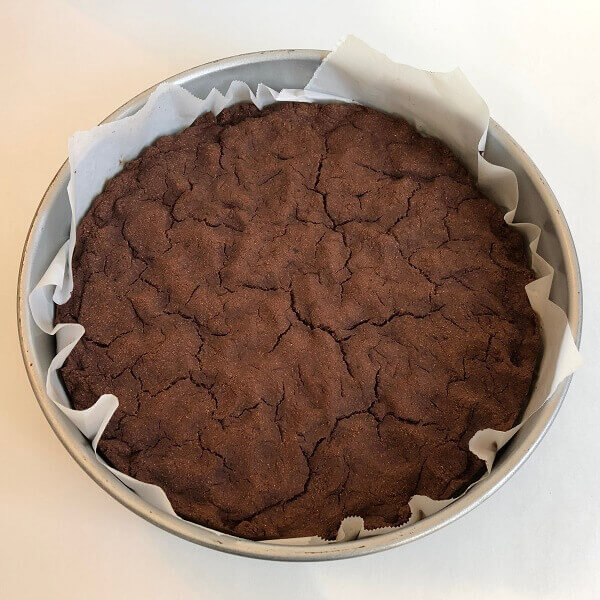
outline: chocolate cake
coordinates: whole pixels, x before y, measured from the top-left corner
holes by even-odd
[[[315,535],[332,538],[344,516],[361,515],[367,528],[401,525],[409,516],[408,500],[416,493],[440,500],[455,496],[479,475],[484,464],[468,450],[469,440],[478,429],[510,429],[526,404],[541,342],[536,319],[523,288],[533,279],[521,237],[506,225],[498,207],[481,195],[468,172],[441,142],[420,135],[404,121],[358,105],[281,103],[262,110],[240,104],[217,115],[203,114],[185,131],[158,139],[109,181],[79,225],[73,261],[74,288],[70,301],[57,308],[57,322],[81,322],[86,331],[60,371],[75,408],[88,409],[102,393],[114,393],[121,402],[100,440],[99,451],[110,464],[140,480],[162,486],[178,515],[213,529],[256,540]]]

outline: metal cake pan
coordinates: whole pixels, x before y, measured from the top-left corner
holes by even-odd
[[[98,485],[133,512],[169,532],[203,546],[235,554],[267,559],[300,561],[348,558],[393,548],[420,538],[452,522],[480,504],[506,482],[534,450],[554,420],[569,386],[570,378],[562,382],[551,399],[526,424],[501,453],[490,476],[443,510],[415,524],[390,533],[365,539],[320,546],[279,545],[242,539],[190,523],[157,510],[124,485],[96,460],[89,442],[50,400],[45,391],[45,382],[48,366],[55,352],[55,341],[36,327],[28,307],[28,296],[67,237],[70,217],[67,193],[69,169],[66,161],[47,189],[34,217],[25,242],[18,281],[17,308],[20,343],[27,373],[40,406],[54,431],[70,454]],[[485,157],[492,162],[512,169],[518,175],[520,202],[516,220],[537,223],[543,231],[538,251],[556,270],[550,298],[566,312],[577,346],[580,340],[582,321],[582,288],[577,255],[567,223],[552,191],[529,157],[503,128],[491,120]],[[214,87],[224,93],[232,80],[246,81],[253,89],[260,81],[276,89],[303,88],[328,52],[318,50],[277,50],[242,55],[198,66],[166,80],[180,85],[202,98]],[[102,122],[112,121],[132,114],[144,105],[154,86],[122,106]]]

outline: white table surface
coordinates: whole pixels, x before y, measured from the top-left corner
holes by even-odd
[[[599,476],[598,471],[600,409],[596,366],[600,357],[599,236],[595,230],[600,218],[600,4],[596,1],[445,2],[266,0],[217,2],[77,0],[4,2],[0,8],[0,177],[5,210],[0,221],[1,324],[0,361],[5,385],[0,407],[0,597],[9,599],[204,598],[318,599],[375,597],[380,598],[600,598]],[[434,535],[404,547],[368,557],[332,563],[294,564],[264,562],[217,553],[173,537],[135,516],[102,491],[71,459],[47,425],[30,389],[21,360],[16,331],[15,292],[18,263],[27,229],[45,188],[66,156],[66,140],[74,130],[92,127],[129,98],[166,77],[193,66],[222,57],[262,49],[291,48],[331,48],[341,36],[350,31],[397,60],[441,71],[459,64],[489,104],[493,116],[520,142],[542,171],[559,199],[575,239],[583,273],[585,306],[583,350],[587,365],[577,373],[556,422],[533,456],[497,494],[467,516]]]

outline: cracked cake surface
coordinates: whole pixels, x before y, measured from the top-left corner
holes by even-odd
[[[331,539],[345,516],[360,515],[368,528],[403,524],[411,514],[407,503],[415,493],[441,499],[453,497],[478,476],[484,464],[467,449],[470,438],[480,428],[512,428],[527,400],[540,343],[537,321],[523,289],[533,278],[520,236],[505,224],[500,209],[482,196],[468,173],[443,143],[423,137],[404,121],[358,105],[281,103],[260,111],[248,103],[200,117],[183,132],[160,138],[108,182],[79,225],[73,261],[74,290],[69,302],[57,308],[57,322],[81,322],[86,331],[60,372],[75,409],[89,408],[102,393],[114,393],[120,402],[100,441],[98,450],[110,464],[138,479],[161,486],[180,517],[251,540],[318,535]]]

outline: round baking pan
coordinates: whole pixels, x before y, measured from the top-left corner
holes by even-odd
[[[551,399],[531,418],[501,453],[490,476],[443,510],[412,525],[386,534],[353,541],[317,546],[276,544],[252,541],[217,532],[158,511],[119,481],[95,457],[89,442],[52,402],[46,394],[45,383],[48,366],[55,353],[55,340],[39,330],[33,321],[28,306],[28,297],[68,235],[70,217],[67,193],[69,169],[66,161],[47,189],[34,217],[25,243],[18,281],[17,308],[20,343],[28,376],[41,408],[54,431],[70,454],[98,485],[132,511],[163,529],[200,545],[240,555],[279,560],[323,560],[353,557],[392,548],[422,537],[450,523],[481,503],[503,485],[528,457],[543,437],[556,415],[568,389],[570,378],[562,382]],[[550,298],[566,312],[577,345],[580,339],[582,320],[582,293],[578,261],[569,229],[559,205],[547,183],[524,151],[497,123],[491,120],[485,155],[492,162],[512,169],[518,175],[520,202],[516,220],[536,223],[543,229],[538,251],[556,270]],[[275,89],[304,87],[327,53],[319,50],[280,50],[254,53],[220,60],[188,70],[167,80],[182,86],[197,96],[204,97],[214,86],[224,93],[232,80],[246,81],[253,89],[260,81]],[[145,103],[154,87],[137,96],[110,115],[104,122],[116,120],[134,113]]]

